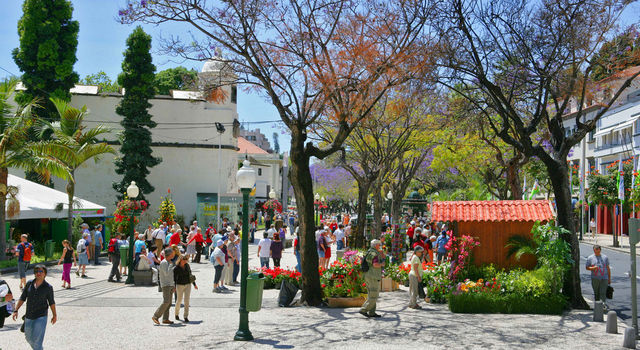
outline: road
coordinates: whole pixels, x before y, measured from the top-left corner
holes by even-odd
[[[630,269],[630,254],[616,251],[602,247],[602,253],[608,257],[610,262],[612,285],[614,289],[614,298],[606,302],[611,309],[616,311],[618,315],[626,324],[631,325],[632,312],[631,311],[631,290],[629,273]],[[585,269],[586,258],[593,253],[593,245],[581,243],[580,246],[581,257],[580,268],[583,295],[591,300],[594,298],[590,280],[590,272]],[[640,285],[640,259],[636,258],[637,268],[638,282]]]

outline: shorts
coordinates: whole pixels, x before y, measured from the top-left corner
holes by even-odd
[[[84,253],[79,253],[78,256],[78,265],[89,265],[88,256],[86,252]]]
[[[19,261],[18,263],[18,267],[19,277],[22,278],[26,278],[26,272],[28,268],[29,264],[29,261]]]
[[[325,256],[325,252],[321,250],[318,250],[318,255],[320,258],[324,258]]]

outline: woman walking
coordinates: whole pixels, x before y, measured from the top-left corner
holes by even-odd
[[[179,315],[181,304],[182,302],[184,305],[184,322],[188,323],[190,297],[191,289],[191,283],[197,291],[198,288],[195,282],[195,276],[192,280],[192,275],[190,267],[188,263],[188,256],[184,255],[179,258],[179,259],[177,264],[173,271],[176,288],[177,299],[175,305],[175,319],[180,321]]]
[[[409,275],[410,288],[409,295],[410,295],[409,308],[416,309],[421,309],[422,307],[417,304],[418,295],[423,272],[422,267],[422,259],[424,252],[424,248],[421,246],[415,246],[413,255],[411,259],[411,269]]]
[[[221,248],[224,242],[222,240],[218,240],[216,245],[217,245],[211,256],[210,260],[214,265],[215,270],[213,292],[218,293],[224,292],[220,287],[220,282],[222,275],[222,271],[224,267],[224,263],[225,255]]]
[[[190,231],[186,239],[187,244],[186,249],[186,253],[187,258],[192,258],[192,262],[195,257],[196,251],[196,244],[195,240],[196,232],[194,227],[192,226]]]
[[[274,240],[272,241],[270,249],[271,249],[271,256],[273,260],[274,266],[275,267],[280,267],[280,262],[282,257],[283,245],[282,241],[280,239],[280,235],[276,232],[273,237],[274,237]]]
[[[79,240],[77,245],[78,263],[78,268],[76,271],[76,275],[80,276],[80,270],[82,270],[81,278],[86,278],[86,266],[89,262],[87,248],[88,242],[87,244],[86,238],[90,235],[87,233],[83,233],[83,238]]]
[[[58,262],[58,265],[63,262],[63,266],[62,281],[63,281],[62,288],[70,289],[71,287],[70,273],[72,264],[77,265],[75,256],[73,248],[71,246],[69,241],[65,239],[62,242],[64,249],[61,257]]]

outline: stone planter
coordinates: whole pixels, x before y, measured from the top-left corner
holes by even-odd
[[[343,297],[339,298],[327,298],[329,308],[340,308],[361,307],[367,299],[363,296],[360,297],[352,298]]]
[[[380,291],[383,292],[390,292],[395,291],[399,289],[399,284],[388,277],[383,277],[381,281],[381,287]]]

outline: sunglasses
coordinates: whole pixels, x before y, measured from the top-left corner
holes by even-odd
[[[35,270],[34,273],[44,273],[44,270]]]

